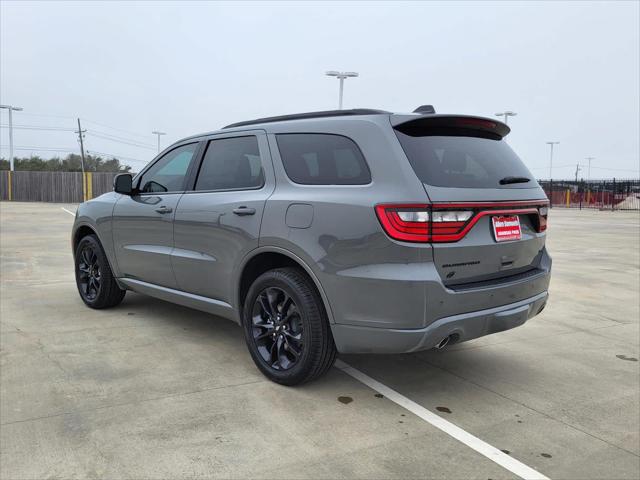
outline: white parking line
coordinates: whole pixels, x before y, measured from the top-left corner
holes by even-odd
[[[67,213],[68,213],[73,216],[75,217],[75,213],[63,207],[60,208]]]
[[[427,422],[447,434],[519,477],[528,480],[549,480],[548,478],[534,469],[520,462],[509,455],[483,441],[443,418],[402,395],[394,390],[377,381],[360,371],[337,359],[335,366],[346,373]]]

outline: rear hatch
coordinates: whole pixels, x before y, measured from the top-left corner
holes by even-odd
[[[477,117],[438,115],[391,115],[391,122],[397,137],[414,171],[423,184],[430,201],[429,210],[429,241],[433,244],[434,261],[444,284],[453,289],[475,288],[533,276],[541,272],[539,266],[544,248],[547,210],[546,195],[522,161],[503,139],[511,131],[504,123]]]

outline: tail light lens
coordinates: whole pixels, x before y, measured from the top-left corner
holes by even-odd
[[[375,206],[377,216],[386,233],[393,239],[402,241],[423,243],[430,242],[456,242],[463,238],[467,233],[480,218],[487,215],[502,215],[506,214],[535,215],[538,219],[533,221],[539,233],[544,232],[547,227],[548,206],[527,202],[517,202],[510,204],[495,202],[496,203],[435,205],[421,204],[384,204]]]
[[[412,242],[429,242],[430,216],[429,205],[413,204],[408,205],[378,205],[375,207],[377,216],[385,231],[392,238],[398,240]]]
[[[548,217],[548,207],[546,206],[541,206],[538,210],[539,215],[538,226],[538,232],[542,232],[546,231],[547,227]]]

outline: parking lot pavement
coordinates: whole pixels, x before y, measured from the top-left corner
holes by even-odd
[[[161,478],[192,477],[244,478],[514,478],[514,474],[336,368],[318,382],[293,389],[266,381],[255,368],[244,345],[241,329],[229,321],[131,293],[118,308],[97,312],[84,307],[75,290],[69,236],[72,218],[62,207],[74,212],[74,206],[1,202],[0,207],[1,256],[0,321],[0,477],[4,479],[56,477]],[[638,213],[553,210],[550,217],[549,247],[555,263],[548,309],[523,327],[434,352],[392,356],[343,356],[342,361],[550,478],[640,478],[639,345],[640,219]]]

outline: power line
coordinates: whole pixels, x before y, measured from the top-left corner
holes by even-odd
[[[95,155],[107,157],[112,157],[117,159],[120,160],[120,159],[130,161],[144,163],[148,163],[148,161],[143,160],[124,156],[116,154],[96,151],[97,150],[87,150],[87,153],[91,155]]]
[[[137,133],[122,129],[110,126],[102,123],[96,122],[95,121],[83,118],[82,120],[86,122],[101,126],[105,128],[111,129],[119,132],[128,134],[133,136],[137,136],[143,138],[148,138],[148,135]]]
[[[55,152],[72,153],[76,153],[77,149],[75,148],[64,148],[50,147],[28,146],[15,146],[14,149],[24,151],[48,151]],[[1,148],[8,148],[3,146]]]
[[[30,113],[32,112],[24,113],[25,112],[21,113],[21,116],[32,116],[39,117],[58,118],[69,119],[73,120],[75,118],[70,116],[65,116],[48,114],[44,114]]]
[[[30,125],[13,125],[13,129],[36,130],[40,130],[63,131],[74,131],[74,129],[70,128],[50,126]],[[9,128],[9,126],[4,124],[0,124],[0,128]]]
[[[98,138],[124,144],[131,146],[153,150],[157,148],[148,144],[143,144],[139,142],[123,140],[123,139],[100,133],[92,131],[88,131],[87,134],[88,135]]]
[[[616,168],[602,167],[598,167],[594,166],[590,168],[606,170],[621,171],[629,171],[638,172],[640,169],[624,169]]]

